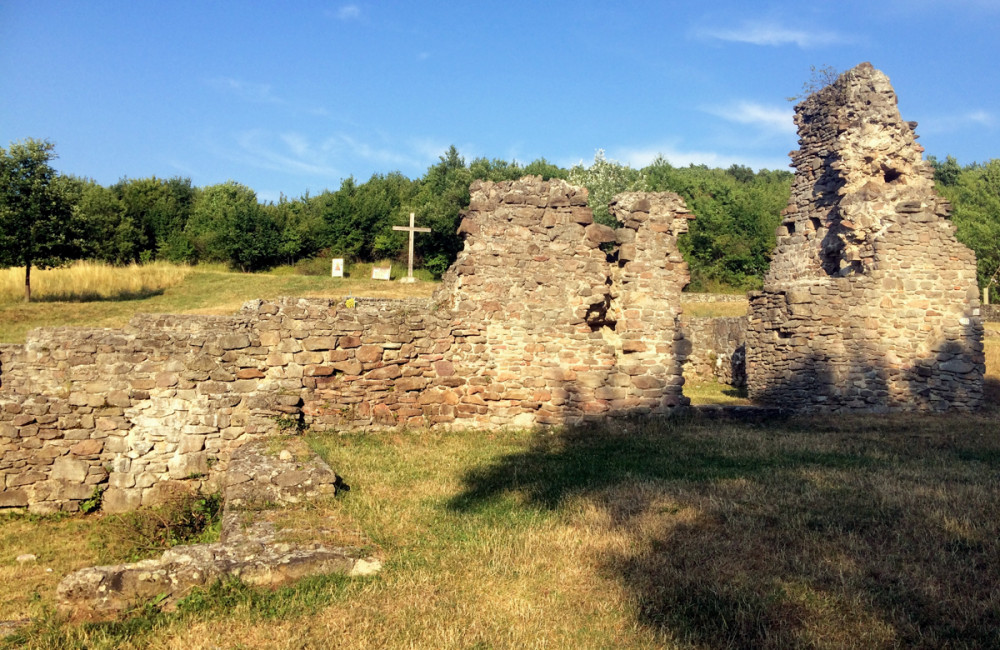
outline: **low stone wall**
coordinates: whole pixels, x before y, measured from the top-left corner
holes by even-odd
[[[691,351],[684,366],[685,381],[715,381],[733,386],[741,387],[746,385],[745,348],[747,317],[718,317],[694,318],[682,317],[682,323],[685,339],[690,342]]]
[[[354,308],[325,298],[250,302],[234,316],[137,316],[123,329],[51,328],[30,332],[25,345],[4,348],[0,402],[0,506],[27,506],[36,511],[74,510],[101,485],[106,511],[120,511],[160,502],[176,481],[213,482],[226,469],[231,453],[247,441],[279,430],[305,427],[361,429],[405,426],[492,427],[567,424],[608,416],[663,413],[686,406],[681,366],[691,349],[679,324],[679,293],[689,277],[675,241],[692,217],[675,194],[622,194],[610,207],[623,225],[617,231],[592,222],[584,188],[532,178],[501,184],[474,184],[472,204],[463,224],[467,245],[434,300],[394,301],[357,299]]]

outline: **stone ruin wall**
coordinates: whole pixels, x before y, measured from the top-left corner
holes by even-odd
[[[617,231],[594,223],[583,189],[530,177],[515,182],[474,184],[470,208],[462,224],[467,244],[435,300],[391,301],[359,299],[355,309],[325,298],[250,302],[234,316],[137,316],[123,329],[48,328],[31,332],[24,346],[0,346],[0,507],[28,507],[35,511],[74,510],[101,485],[106,511],[121,511],[158,502],[179,482],[216,484],[233,450],[248,440],[281,430],[302,427],[357,429],[404,426],[491,427],[570,423],[608,415],[668,412],[683,404],[681,367],[690,347],[678,327],[679,293],[689,276],[676,247],[676,235],[686,230],[690,215],[676,194],[621,194],[611,209],[623,225]]]
[[[709,382],[716,382],[736,387],[744,387],[746,383],[745,354],[746,350],[745,342],[747,326],[747,317],[685,317],[681,320],[685,339],[689,343],[691,350],[685,363],[684,374],[686,381]]]
[[[933,191],[932,168],[923,161],[912,123],[900,119],[896,96],[886,75],[863,63],[795,107],[801,149],[791,154],[796,175],[763,291],[751,293],[747,349],[748,386],[751,398],[763,404],[778,404],[801,410],[973,410],[981,403],[984,362],[974,254],[954,238],[955,227],[947,218],[951,206]]]
[[[585,190],[557,180],[546,182],[530,177],[520,181],[500,183],[478,182],[472,184],[470,205],[459,230],[467,234],[466,247],[445,277],[437,298],[466,322],[481,324],[484,356],[475,361],[490,382],[518,384],[517,400],[496,411],[496,424],[557,424],[599,414],[661,413],[688,403],[682,394],[682,365],[688,350],[678,324],[680,291],[689,281],[688,269],[677,248],[676,237],[686,230],[690,215],[680,198],[671,193],[627,193],[616,196],[609,208],[621,225],[617,230],[594,222]],[[538,407],[526,410],[524,401]]]

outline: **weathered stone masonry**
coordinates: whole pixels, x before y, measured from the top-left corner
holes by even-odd
[[[801,148],[791,156],[797,172],[763,291],[751,293],[747,351],[748,384],[752,400],[800,410],[971,410],[981,402],[984,365],[974,254],[955,240],[947,202],[934,193],[931,167],[923,161],[912,123],[902,121],[888,77],[864,63],[795,107]]]
[[[678,327],[679,293],[689,275],[674,243],[691,217],[675,194],[621,195],[611,209],[624,226],[616,230],[594,223],[583,189],[529,177],[516,182],[475,184],[463,227],[467,245],[433,301],[359,301],[355,309],[325,298],[250,302],[234,317],[138,316],[124,329],[43,329],[32,332],[24,346],[3,347],[0,404],[0,506],[28,506],[35,511],[72,510],[98,486],[106,486],[105,509],[123,510],[158,502],[175,481],[213,481],[227,465],[231,451],[245,441],[284,427],[515,426],[577,422],[586,418],[635,413],[664,413],[683,405],[681,366],[689,349]]]

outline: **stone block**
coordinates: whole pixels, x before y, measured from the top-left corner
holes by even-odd
[[[314,365],[306,365],[303,370],[303,375],[307,377],[330,376],[334,374],[335,370],[334,366]]]
[[[97,456],[103,451],[105,443],[104,439],[86,439],[70,447],[70,452],[76,456]]]
[[[137,509],[141,505],[142,497],[141,490],[130,488],[128,489],[112,486],[105,491],[102,498],[102,510],[106,513],[113,514],[127,512]]]
[[[22,489],[7,489],[5,490],[0,490],[0,508],[17,507],[24,507],[29,505],[28,495],[26,491]]]
[[[250,347],[251,343],[249,338],[246,334],[238,333],[221,336],[218,340],[218,345],[224,350],[236,350]]]
[[[399,365],[393,364],[374,369],[368,372],[365,376],[368,379],[377,380],[394,379],[401,376],[401,371]]]
[[[68,456],[62,456],[54,460],[49,476],[53,480],[61,480],[74,483],[80,483],[84,482],[87,476],[89,467],[89,462]]]
[[[383,351],[380,346],[372,345],[363,345],[356,350],[356,359],[364,364],[376,363],[382,361]]]
[[[301,341],[303,348],[307,351],[320,351],[331,350],[335,348],[337,344],[337,337],[310,336]]]
[[[193,475],[207,474],[209,470],[206,452],[182,454],[173,456],[167,463],[168,474],[171,479],[183,479],[188,478]]]
[[[362,345],[362,341],[360,337],[351,335],[341,336],[338,343],[338,347],[342,349],[348,349],[357,348]]]

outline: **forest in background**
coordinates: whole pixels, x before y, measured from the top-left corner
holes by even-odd
[[[564,169],[541,158],[529,164],[477,157],[468,164],[453,145],[421,178],[411,179],[398,172],[376,174],[363,183],[349,176],[337,190],[261,204],[253,189],[233,181],[197,188],[186,177],[125,179],[106,187],[90,179],[58,174],[48,168],[46,201],[59,226],[38,234],[54,243],[33,261],[40,268],[69,259],[92,259],[116,265],[161,260],[181,263],[222,262],[242,271],[258,271],[281,265],[295,265],[303,272],[327,273],[329,257],[343,257],[350,263],[391,259],[406,262],[406,233],[391,230],[394,225],[405,225],[412,211],[418,225],[432,230],[416,238],[417,264],[439,277],[461,251],[462,241],[456,233],[462,211],[469,203],[469,184],[476,179],[508,181],[530,174],[562,179],[587,187],[596,221],[616,225],[606,209],[610,198],[621,191],[672,191],[680,194],[697,217],[678,243],[691,269],[691,291],[741,291],[761,286],[793,176],[786,170],[754,170],[736,164],[725,170],[698,165],[675,167],[662,157],[638,170],[609,159],[600,150],[591,164]],[[943,162],[931,156],[939,192],[952,202],[959,239],[978,254],[980,286],[987,286],[1000,266],[1000,159],[960,166],[950,155]],[[17,267],[25,244],[7,227],[0,235],[0,265]],[[36,147],[34,163],[56,157],[51,143],[27,140]],[[19,144],[12,144],[10,156],[0,148],[1,173]]]

